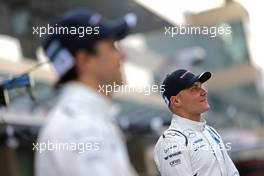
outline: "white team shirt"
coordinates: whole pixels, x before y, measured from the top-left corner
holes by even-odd
[[[159,139],[155,147],[154,156],[155,162],[162,176],[238,176],[239,174],[235,166],[229,156],[226,149],[227,147],[230,148],[230,146],[225,145],[216,130],[206,124],[206,121],[198,122],[194,121],[174,115],[173,116],[170,127],[165,131]]]

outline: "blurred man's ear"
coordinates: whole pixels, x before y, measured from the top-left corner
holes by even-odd
[[[85,50],[81,50],[77,52],[76,55],[76,59],[75,57],[76,61],[76,65],[79,66],[83,65],[86,61],[87,59],[87,52],[83,51]]]
[[[90,54],[84,50],[79,50],[81,51],[78,51],[75,58],[76,60],[76,65],[77,69],[80,74],[83,73],[87,72],[88,71],[93,71],[91,70],[95,67],[91,64],[93,64],[92,60],[93,55]]]

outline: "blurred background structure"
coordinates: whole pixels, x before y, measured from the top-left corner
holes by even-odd
[[[36,64],[46,60],[39,47],[42,38],[33,34],[33,27],[44,26],[54,17],[74,8],[87,8],[97,11],[107,18],[112,19],[130,12],[137,13],[139,23],[133,34],[121,42],[121,46],[128,54],[128,58],[125,64],[124,73],[128,85],[140,88],[147,88],[153,85],[160,85],[167,73],[179,68],[187,68],[197,72],[207,70],[213,72],[213,77],[206,85],[209,92],[209,102],[212,108],[205,116],[207,122],[218,130],[226,142],[232,142],[230,154],[242,176],[264,176],[264,62],[261,48],[264,37],[263,31],[264,27],[261,18],[264,14],[263,9],[259,2],[251,2],[247,0],[180,0],[176,1],[164,0],[99,0],[95,1],[87,0],[48,0],[44,1],[36,0],[0,0],[0,75],[2,79],[25,72]],[[6,108],[1,107],[0,146],[0,175],[7,176],[33,176],[33,146],[31,142],[35,142],[39,129],[45,120],[45,116],[56,100],[56,95],[51,85],[57,78],[50,67],[46,65],[32,72],[35,82],[34,93],[37,101],[31,101],[25,89],[13,90],[9,92],[10,105]],[[114,100],[122,109],[119,119],[120,126],[125,132],[132,163],[141,176],[153,176],[158,175],[153,159],[153,147],[159,136],[170,122],[171,115],[163,102],[159,93],[146,94],[134,92],[120,92],[115,96]],[[231,27],[232,33],[211,37],[207,35],[179,35],[172,37],[165,35],[165,27],[181,25]]]

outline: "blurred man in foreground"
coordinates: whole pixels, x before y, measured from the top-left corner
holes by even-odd
[[[122,39],[126,35],[130,28],[136,24],[136,16],[130,14],[112,22],[108,22],[102,19],[100,15],[94,12],[83,10],[75,10],[68,13],[52,22],[50,29],[53,33],[46,36],[43,47],[46,54],[54,66],[59,76],[59,79],[56,86],[60,88],[60,95],[57,103],[50,113],[46,124],[41,131],[37,145],[35,171],[36,169],[36,176],[102,176],[132,176],[136,174],[130,163],[126,147],[123,141],[121,133],[116,122],[117,108],[111,104],[111,95],[107,95],[99,88],[107,85],[122,84],[121,74],[120,69],[125,56],[124,53],[117,48],[115,41]]]

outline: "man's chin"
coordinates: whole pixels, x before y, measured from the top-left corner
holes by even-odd
[[[205,112],[209,111],[210,107],[210,106],[209,104],[206,108],[205,106],[204,112]]]
[[[121,80],[116,80],[114,83],[114,85],[120,86],[124,85],[124,82]]]
[[[208,111],[209,111],[210,107],[210,105],[207,105],[202,108],[202,112],[200,113],[204,113]]]
[[[117,85],[121,85],[119,86],[124,85],[125,82],[121,75],[120,76],[119,75],[115,81],[116,86]]]

